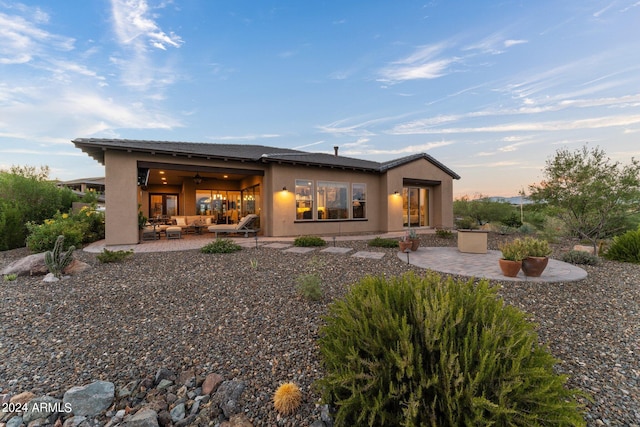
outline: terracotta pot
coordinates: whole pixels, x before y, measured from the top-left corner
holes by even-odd
[[[420,239],[410,239],[411,245],[411,250],[413,251],[417,251],[420,245]]]
[[[518,274],[522,265],[522,261],[505,260],[501,258],[499,261],[499,265],[501,269],[504,276],[509,277],[516,277]]]
[[[526,257],[522,262],[522,269],[524,274],[529,277],[540,277],[542,273],[546,267],[548,263],[548,257]]]
[[[400,252],[405,252],[406,250],[411,248],[411,241],[407,241],[401,240],[403,241],[399,241],[399,248]]]

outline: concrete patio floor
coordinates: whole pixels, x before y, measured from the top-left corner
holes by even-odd
[[[587,272],[579,267],[554,259],[550,259],[547,267],[541,277],[527,277],[521,271],[515,279],[503,276],[498,264],[498,259],[502,256],[500,251],[490,250],[485,254],[460,253],[456,247],[420,247],[417,251],[408,253],[408,262],[415,266],[440,272],[468,277],[485,278],[492,280],[511,281],[550,282],[564,282],[581,280],[587,277]],[[95,253],[102,252],[105,247],[110,250],[132,250],[136,253],[151,252],[177,251],[199,249],[214,240],[213,235],[207,234],[199,235],[188,235],[181,239],[168,240],[164,238],[153,241],[146,241],[139,244],[111,246],[106,247],[104,241],[95,242],[85,247],[84,251]],[[302,252],[292,248],[294,238],[272,237],[257,236],[257,240],[253,237],[235,237],[231,239],[245,248],[251,248],[257,245],[274,250],[283,250],[289,253]],[[335,241],[343,242],[369,240],[375,237],[390,238],[401,238],[405,232],[396,232],[377,235],[336,236]],[[324,248],[304,248],[304,252],[319,251],[323,250],[337,253],[329,247],[333,241],[334,237],[324,237],[329,246]],[[347,251],[337,251],[340,256],[354,256],[367,257],[366,251],[361,251],[354,253]],[[402,261],[407,261],[407,253],[395,252]],[[380,252],[371,252],[372,257],[380,258]],[[421,230],[421,234],[435,232],[432,230]]]

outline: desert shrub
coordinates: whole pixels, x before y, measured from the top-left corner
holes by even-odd
[[[478,221],[471,217],[463,217],[461,218],[456,218],[455,223],[456,228],[459,229],[475,229],[479,228]]]
[[[588,265],[599,265],[599,258],[593,254],[583,251],[572,250],[562,255],[562,261],[573,264]]]
[[[437,228],[435,232],[436,236],[436,237],[440,238],[449,239],[453,237],[453,235],[452,231],[444,228]]]
[[[28,249],[33,252],[41,252],[53,250],[57,237],[61,235],[64,236],[64,249],[68,249],[71,245],[77,247],[81,245],[85,234],[86,224],[75,221],[67,214],[63,214],[57,213],[54,218],[45,220],[45,222],[41,224],[30,222],[26,224],[29,233],[26,242]]]
[[[517,232],[517,229],[514,228],[510,226],[503,224],[498,224],[495,228],[495,230],[498,234],[503,235],[509,235],[513,234]]]
[[[558,238],[569,235],[569,231],[567,229],[566,224],[556,217],[546,216],[544,222],[542,229],[540,232],[541,236],[546,240],[550,242],[554,242],[558,240]]]
[[[300,247],[310,247],[323,246],[326,244],[325,240],[320,237],[316,236],[298,236],[294,241],[294,245]]]
[[[95,256],[101,263],[105,263],[120,262],[128,257],[133,255],[134,251],[132,250],[121,250],[111,251],[105,248],[102,253]]]
[[[619,236],[614,237],[609,249],[604,253],[604,257],[611,260],[634,263],[640,263],[640,229],[633,231],[629,231]]]
[[[518,228],[523,224],[518,215],[514,212],[512,212],[509,216],[501,221],[501,223],[509,227],[517,229]]]
[[[84,243],[89,243],[98,240],[103,239],[105,235],[104,214],[91,207],[83,207],[77,214],[70,214],[57,212],[52,218],[44,220],[43,224],[32,222],[26,223],[28,234],[26,241],[27,247],[33,252],[40,252],[52,249],[58,235],[63,235],[65,239],[66,248],[72,245],[77,247]]]
[[[536,230],[534,226],[528,223],[523,223],[517,230],[519,233],[524,234],[531,234],[535,232]]]
[[[222,253],[232,253],[238,251],[243,248],[230,239],[219,238],[201,248],[201,252],[209,254]]]
[[[585,425],[576,396],[580,391],[565,388],[566,376],[555,374],[553,367],[557,360],[540,344],[533,324],[528,321],[524,312],[505,304],[497,296],[497,289],[486,282],[458,281],[431,273],[422,278],[410,273],[388,281],[383,277],[367,277],[354,286],[344,298],[333,303],[320,331],[319,346],[326,374],[317,384],[322,391],[324,400],[336,406],[336,425],[379,426],[383,425],[412,426],[503,425],[521,426],[542,425]]]
[[[53,181],[47,179],[49,171],[47,167],[36,168],[14,166],[8,171],[0,170],[0,250],[4,250],[24,247],[28,233],[27,222],[40,223],[48,218],[52,218],[57,211],[67,211],[71,208],[72,202],[79,198],[70,190],[58,188]]]
[[[316,274],[303,274],[297,277],[297,291],[299,295],[308,300],[313,301],[318,301],[322,298],[323,294],[321,285],[321,281],[320,277]]]
[[[14,273],[12,273],[10,274],[4,275],[3,281],[14,281],[17,279],[18,275]]]
[[[396,239],[386,238],[382,238],[378,236],[373,239],[368,241],[368,246],[374,247],[393,248],[397,248],[398,246],[398,240]]]

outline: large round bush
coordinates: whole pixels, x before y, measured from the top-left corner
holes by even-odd
[[[320,334],[320,350],[327,375],[318,382],[325,400],[337,408],[335,419],[337,426],[484,426],[585,425],[576,397],[578,391],[565,388],[566,377],[554,373],[553,366],[556,361],[545,348],[540,346],[534,327],[517,308],[505,305],[488,282],[458,281],[431,273],[422,278],[411,273],[389,281],[382,277],[368,277],[353,287],[346,297],[333,303]]]

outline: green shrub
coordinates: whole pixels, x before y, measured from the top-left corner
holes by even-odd
[[[133,255],[134,251],[132,250],[121,250],[111,251],[105,248],[102,253],[95,256],[101,263],[105,263],[120,262],[128,257]]]
[[[298,236],[294,241],[294,246],[305,247],[312,247],[323,246],[326,244],[325,240],[320,237],[316,236]]]
[[[396,239],[386,238],[382,238],[378,236],[373,239],[368,241],[368,246],[374,247],[393,248],[397,248],[398,246],[398,240]]]
[[[573,264],[590,265],[599,265],[599,258],[593,254],[583,251],[572,250],[562,255],[562,261]]]
[[[320,330],[319,346],[326,374],[317,384],[322,391],[324,400],[336,406],[335,425],[348,426],[430,426],[499,425],[523,426],[540,425],[586,425],[575,397],[581,391],[565,388],[566,376],[555,374],[552,366],[558,361],[539,343],[535,328],[523,312],[512,306],[506,305],[497,296],[497,289],[489,286],[488,282],[458,281],[429,272],[423,279],[411,273],[388,281],[381,277],[367,277],[354,286],[344,299],[336,301],[330,306],[325,325]]]
[[[444,228],[437,228],[435,233],[436,235],[436,237],[441,238],[449,239],[453,237],[453,235],[452,231],[449,230]]]
[[[242,249],[242,247],[234,242],[230,239],[219,238],[208,244],[201,249],[201,252],[210,254],[219,253],[232,253],[238,251]]]
[[[316,274],[303,274],[297,277],[297,291],[299,295],[308,300],[313,301],[318,301],[322,299],[323,294],[321,285],[321,281],[320,277]]]
[[[4,276],[3,280],[6,281],[15,281],[17,279],[18,275],[14,273],[5,275]]]
[[[629,231],[619,236],[614,237],[610,247],[608,249],[604,254],[604,257],[610,260],[633,263],[640,263],[640,229],[633,231]]]
[[[71,208],[72,202],[79,199],[72,191],[66,188],[62,189],[57,187],[54,182],[47,179],[49,172],[48,166],[39,168],[12,166],[9,171],[0,170],[0,250],[12,249],[25,246],[28,230],[26,226],[27,222],[42,223],[45,219],[53,217],[57,211],[67,211]]]
[[[507,218],[502,220],[501,222],[505,225],[511,228],[516,228],[516,229],[523,225],[523,224],[518,215],[514,212],[507,217]]]
[[[464,217],[460,218],[455,219],[455,225],[457,229],[475,229],[479,228],[477,221],[474,218],[470,217]]]
[[[536,230],[534,226],[528,223],[523,223],[517,230],[519,233],[524,234],[531,234],[535,232]]]

